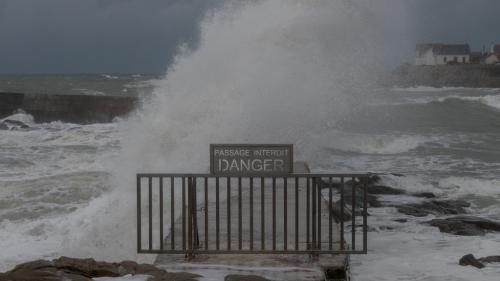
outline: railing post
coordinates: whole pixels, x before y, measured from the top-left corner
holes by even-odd
[[[367,253],[367,227],[368,229],[367,220],[368,214],[367,209],[368,203],[367,205],[368,197],[367,199],[368,194],[367,189],[367,184],[368,178],[364,177],[363,180],[363,195],[364,199],[363,206],[363,251],[366,255]]]
[[[137,249],[138,253],[142,253],[142,241],[141,234],[142,230],[141,219],[141,179],[140,175],[136,174],[137,186]]]

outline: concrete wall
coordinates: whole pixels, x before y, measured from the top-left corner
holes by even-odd
[[[500,66],[472,64],[446,65],[438,65],[428,66],[424,65],[418,66],[408,64],[399,67],[381,82],[385,86],[398,86],[405,87],[420,86],[443,87],[473,87],[496,88],[500,88]]]
[[[36,122],[44,122],[59,121],[83,124],[111,122],[115,117],[124,116],[136,108],[139,99],[132,97],[100,96],[76,95],[51,95],[33,94],[11,93],[0,93],[0,118],[4,118],[10,115],[17,110],[21,109],[33,116]]]

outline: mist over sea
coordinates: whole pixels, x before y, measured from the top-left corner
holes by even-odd
[[[30,115],[20,112],[6,118],[24,122],[30,128],[14,128],[0,131],[0,271],[8,270],[19,262],[41,258],[48,259],[63,255],[116,261],[126,259],[152,261],[155,256],[135,254],[135,172],[207,172],[209,143],[294,143],[295,159],[307,161],[314,171],[382,173],[383,184],[413,192],[430,191],[444,199],[462,199],[472,203],[469,214],[498,220],[500,211],[500,89],[444,88],[380,88],[374,79],[382,67],[374,54],[383,49],[390,32],[372,22],[385,13],[359,1],[354,6],[341,1],[275,1],[230,5],[209,15],[201,24],[200,46],[194,50],[180,50],[175,62],[163,78],[132,76],[52,76],[43,78],[51,81],[43,90],[29,85],[41,85],[39,76],[0,77],[0,90],[27,89],[48,93],[56,90],[60,93],[70,91],[89,94],[126,95],[132,94],[151,100],[128,117],[111,123],[84,125],[56,122],[36,124]],[[478,256],[499,255],[500,235],[496,233],[469,237],[440,233],[438,229],[421,223],[435,217],[416,218],[398,213],[394,207],[370,208],[368,255],[351,256],[354,280],[498,280],[500,268],[490,265],[480,271],[474,268],[458,266],[458,259],[469,252]],[[415,202],[415,198],[403,195],[384,195],[385,202]],[[394,218],[407,218],[407,223],[394,222]]]

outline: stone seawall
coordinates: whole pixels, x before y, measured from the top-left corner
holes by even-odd
[[[500,66],[472,64],[464,65],[450,65],[428,66],[418,66],[406,64],[401,66],[394,70],[384,82],[385,86],[393,86],[408,87],[419,86],[442,87],[462,87],[485,88],[500,88]]]
[[[57,95],[35,94],[9,93],[0,93],[0,118],[4,118],[12,114],[17,110],[20,109],[33,116],[36,122],[44,122],[59,121],[83,124],[111,122],[116,117],[121,117],[126,115],[136,108],[139,102],[138,98],[134,97],[104,96],[76,95]]]

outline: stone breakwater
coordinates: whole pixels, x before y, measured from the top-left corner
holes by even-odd
[[[382,81],[383,86],[412,87],[418,86],[441,87],[460,87],[483,88],[500,88],[500,66],[472,64],[468,65],[448,65],[426,66],[418,66],[406,64],[396,68],[391,74]]]
[[[125,116],[137,107],[139,100],[135,97],[105,96],[77,95],[59,95],[37,94],[7,93],[0,93],[0,119],[11,115],[18,110],[22,110],[34,117],[36,123],[44,122],[59,121],[82,124],[99,123],[103,123],[112,122],[113,118]]]

